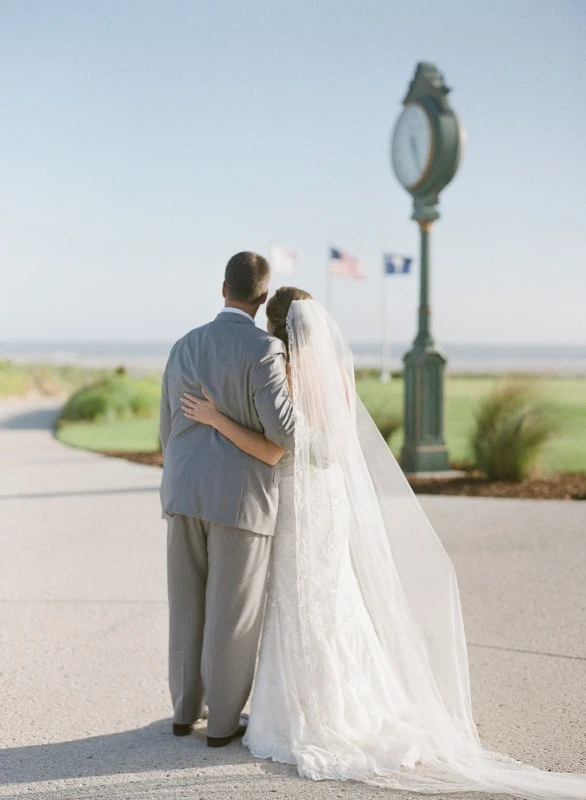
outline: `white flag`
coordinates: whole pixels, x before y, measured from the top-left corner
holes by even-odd
[[[291,275],[294,271],[295,264],[298,258],[298,252],[291,250],[280,245],[271,245],[270,261],[273,272],[278,273]]]

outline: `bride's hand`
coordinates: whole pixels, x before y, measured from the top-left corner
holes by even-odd
[[[204,387],[202,389],[205,399],[199,398],[188,393],[184,393],[181,399],[183,412],[185,417],[192,421],[215,427],[222,415],[222,414],[213,402]]]

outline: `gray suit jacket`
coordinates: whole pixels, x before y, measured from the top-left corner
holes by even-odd
[[[161,493],[163,516],[180,514],[268,535],[274,534],[278,499],[278,467],[272,467],[240,450],[212,427],[193,422],[184,417],[181,407],[181,394],[186,391],[201,397],[203,386],[223,413],[249,429],[264,432],[267,438],[289,450],[293,450],[294,417],[286,376],[285,347],[281,341],[255,326],[253,322],[240,314],[223,312],[213,321],[188,333],[173,346],[164,372],[160,416],[160,433],[164,456],[164,466]]]

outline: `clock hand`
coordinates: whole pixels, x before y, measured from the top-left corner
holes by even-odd
[[[411,135],[409,138],[411,146],[412,151],[416,162],[417,168],[420,169],[420,161],[417,148],[416,143],[415,137]]]

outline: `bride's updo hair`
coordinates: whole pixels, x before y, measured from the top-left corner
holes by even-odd
[[[289,352],[287,331],[286,324],[287,315],[292,302],[296,300],[300,300],[313,299],[310,293],[294,287],[281,287],[275,293],[268,302],[266,308],[266,316],[273,329],[272,334],[283,341],[288,352]]]

